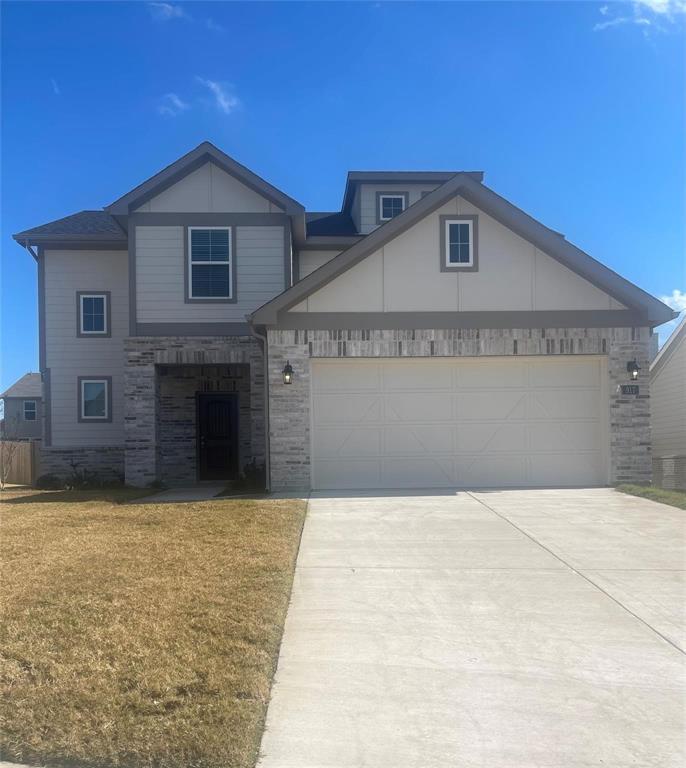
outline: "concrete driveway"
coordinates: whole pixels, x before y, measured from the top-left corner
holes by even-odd
[[[429,495],[315,494],[311,499],[262,747],[261,768],[447,768],[579,768],[589,766],[683,768],[685,721],[684,612],[685,512],[607,489],[464,492]]]

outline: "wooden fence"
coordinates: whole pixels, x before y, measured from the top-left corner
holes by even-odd
[[[6,440],[0,440],[0,472],[5,475],[5,482],[10,484],[33,485],[39,474],[41,440],[14,441]]]

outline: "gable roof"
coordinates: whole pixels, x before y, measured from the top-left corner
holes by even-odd
[[[207,162],[211,162],[291,215],[304,214],[304,207],[299,203],[236,161],[209,142],[203,142],[195,148],[106,207],[105,211],[113,215],[126,215],[133,209],[138,207],[174,184]]]
[[[0,395],[0,399],[9,398],[25,398],[40,399],[42,396],[42,381],[40,373],[30,373],[24,375]]]
[[[22,244],[28,243],[32,245],[48,241],[53,242],[61,240],[73,241],[82,238],[89,240],[118,241],[127,242],[127,236],[125,232],[113,216],[103,210],[86,210],[21,232],[13,235],[13,239]]]
[[[650,366],[650,373],[652,377],[666,364],[678,347],[680,342],[686,340],[686,311],[682,317],[679,323],[661,348]]]
[[[433,191],[409,207],[402,213],[379,227],[360,241],[322,266],[254,312],[250,317],[252,323],[269,325],[277,322],[279,312],[289,309],[392,240],[437,209],[450,199],[459,195],[544,252],[631,309],[639,310],[648,325],[655,326],[672,319],[675,315],[673,310],[570,243],[560,234],[546,227],[466,173],[458,173]]]

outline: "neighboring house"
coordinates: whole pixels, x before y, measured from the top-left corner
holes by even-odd
[[[46,399],[43,470],[67,473],[73,461],[105,474],[123,474],[132,485],[230,479],[249,462],[266,463],[271,489],[565,485],[589,485],[651,480],[649,358],[652,328],[674,318],[674,312],[484,186],[481,172],[350,172],[340,212],[306,213],[302,205],[206,142],[101,211],[85,211],[13,236],[37,259],[39,272],[40,356]],[[639,395],[621,392],[627,383],[639,384]],[[629,374],[634,362],[640,367],[636,383]]]
[[[14,439],[22,439],[42,438],[42,385],[40,373],[27,373],[0,395],[4,405],[4,416],[1,434],[3,438]]]
[[[663,346],[650,367],[652,441],[653,445],[653,468],[655,484],[667,488],[677,488],[686,489],[686,313]]]

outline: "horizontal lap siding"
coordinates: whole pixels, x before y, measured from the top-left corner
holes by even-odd
[[[45,251],[45,309],[46,367],[50,369],[50,383],[52,442],[53,447],[86,446],[117,446],[123,444],[123,387],[124,369],[123,340],[128,334],[128,264],[126,251],[97,252],[85,251]],[[76,291],[109,291],[111,295],[111,336],[106,338],[77,338]],[[79,376],[112,376],[112,422],[96,424],[78,423],[78,387],[77,380]]]
[[[280,226],[236,226],[234,267],[236,271],[236,303],[186,303],[184,291],[185,254],[184,243],[184,226],[137,226],[136,233],[137,322],[141,323],[216,322],[245,322],[245,316],[284,290],[284,228]]]
[[[409,192],[409,206],[421,199],[423,191],[432,191],[438,186],[434,183],[420,184],[384,184],[380,183],[372,185],[362,184],[358,193],[360,197],[360,230],[363,234],[367,234],[377,228],[377,192],[401,193],[402,192]]]

